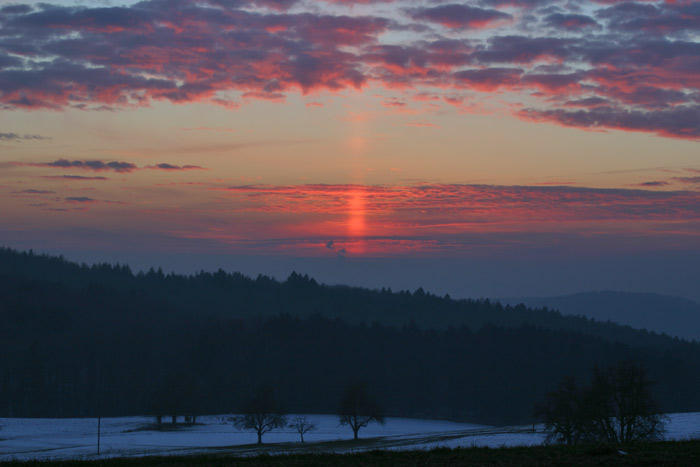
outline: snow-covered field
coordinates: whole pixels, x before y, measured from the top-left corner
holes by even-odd
[[[318,423],[317,429],[304,435],[306,442],[302,447],[297,433],[289,429],[265,434],[263,449],[270,454],[303,450],[329,450],[345,452],[354,449],[428,449],[437,447],[488,446],[493,447],[542,444],[544,436],[540,431],[532,432],[530,427],[492,427],[454,422],[388,418],[384,426],[373,424],[359,432],[364,441],[355,446],[336,442],[353,438],[349,428],[339,426],[337,417],[329,415],[308,415],[309,420]],[[170,431],[154,431],[147,429],[153,419],[144,417],[108,418],[101,421],[101,457],[153,455],[157,454],[172,455],[176,454],[229,451],[241,455],[256,454],[262,449],[253,445],[256,441],[255,433],[237,431],[225,416],[207,416],[197,419],[199,424]],[[10,460],[85,458],[96,458],[97,419],[0,419],[0,462]],[[667,429],[667,439],[700,438],[700,413],[671,414]]]

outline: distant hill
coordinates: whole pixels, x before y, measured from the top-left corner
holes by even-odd
[[[636,329],[642,329],[690,340],[700,340],[700,304],[689,299],[650,293],[635,293],[615,291],[595,291],[555,297],[537,297],[501,299],[501,303],[515,305],[523,302],[527,307],[540,308],[544,307],[558,311],[565,315],[578,315],[604,322],[608,321],[630,326]]]

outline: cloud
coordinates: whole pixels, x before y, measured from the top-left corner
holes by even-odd
[[[432,128],[439,128],[439,125],[431,123],[425,122],[409,122],[405,125],[413,127]]]
[[[480,3],[488,6],[503,8],[501,7],[511,7],[528,8],[528,9],[553,3],[556,3],[551,0],[481,0]]]
[[[199,166],[192,165],[188,165],[180,166],[167,163],[160,163],[153,166],[148,166],[145,168],[152,169],[168,171],[175,171],[196,170],[207,170]]]
[[[675,180],[682,183],[689,184],[696,184],[700,185],[700,177],[677,177],[673,179]]]
[[[14,142],[23,141],[50,140],[51,138],[40,135],[34,134],[22,134],[22,135],[15,133],[0,133],[0,141],[7,141]]]
[[[74,175],[59,175],[57,176],[45,176],[42,178],[53,179],[73,180],[80,181],[102,181],[109,180],[108,178],[101,176],[94,176],[94,177]]]
[[[26,189],[28,190],[14,191],[10,193],[17,194],[55,194],[55,192],[53,191],[46,190]]]
[[[377,221],[377,225],[395,228],[437,227],[444,224],[467,225],[514,223],[601,221],[616,221],[673,220],[694,218],[700,215],[700,193],[692,191],[670,191],[619,189],[601,189],[565,186],[510,186],[422,184],[411,186],[317,185],[256,185],[234,186],[224,189],[239,204],[239,212],[294,213],[300,215],[350,216],[356,214]]]
[[[561,185],[509,186],[422,183],[411,185],[242,185],[219,189],[218,208],[236,214],[228,229],[217,222],[215,227],[206,224],[181,226],[176,235],[184,238],[222,242],[233,249],[324,256],[331,254],[352,256],[451,255],[466,251],[487,254],[487,250],[541,249],[545,255],[553,248],[566,248],[561,242],[592,250],[596,248],[631,249],[657,244],[661,235],[669,247],[695,244],[700,233],[700,223],[688,220],[700,218],[700,191],[660,190],[658,186],[643,187],[648,189],[602,189]]]
[[[448,28],[467,28],[476,29],[489,27],[499,22],[508,21],[512,19],[512,15],[496,10],[492,10],[469,6],[462,4],[450,4],[427,8],[416,8],[411,12],[411,16],[415,19],[438,23]]]
[[[464,88],[490,92],[495,91],[501,88],[506,88],[514,86],[520,83],[523,70],[519,68],[486,68],[482,69],[466,70],[454,73],[454,77],[458,86]]]
[[[88,197],[65,197],[64,200],[71,203],[93,203],[97,202],[96,200]]]
[[[601,106],[608,106],[612,103],[608,100],[600,97],[589,97],[585,98],[567,101],[562,105],[565,107],[576,107],[591,108]]]
[[[199,166],[193,165],[185,165],[181,166],[168,163],[161,163],[140,168],[132,163],[115,161],[107,162],[96,160],[81,161],[77,160],[72,161],[65,159],[59,159],[53,162],[35,163],[24,163],[16,162],[15,165],[21,165],[39,167],[46,167],[64,169],[80,169],[97,172],[104,171],[113,171],[119,173],[130,173],[136,170],[149,169],[155,170],[172,171],[203,170],[207,170]],[[60,176],[64,178],[77,179],[104,179],[104,177],[84,177],[83,176]]]
[[[385,107],[392,108],[396,108],[401,109],[406,107],[407,105],[406,103],[395,98],[391,98],[393,99],[389,99],[382,101],[381,105]]]
[[[663,136],[700,140],[700,105],[689,107],[681,106],[652,112],[641,110],[620,109],[608,106],[601,106],[586,110],[548,110],[524,109],[519,114],[525,119],[540,121],[545,120],[555,122],[563,126],[588,128],[593,129],[616,129],[626,131],[651,132]]]
[[[477,0],[450,3],[418,0],[412,2],[332,1],[334,8],[311,8],[312,3],[289,0],[204,0],[146,0],[126,6],[69,6],[45,3],[6,6],[0,15],[0,109],[50,109],[115,110],[145,106],[160,100],[179,104],[206,102],[236,110],[250,100],[283,101],[289,93],[311,94],[323,91],[359,90],[372,86],[439,97],[437,103],[457,103],[454,96],[465,92],[473,96],[509,93],[515,105],[503,107],[516,117],[585,129],[638,131],[674,138],[700,140],[697,116],[700,111],[700,15],[696,2],[627,1]],[[0,140],[20,142],[20,135],[4,133]]]
[[[642,31],[648,34],[664,35],[670,32],[693,31],[700,31],[700,10],[695,2],[668,2],[658,5],[633,2],[620,3],[598,12],[598,17],[608,22],[608,26],[618,30],[638,32]]]
[[[52,162],[27,164],[39,167],[48,167],[66,169],[82,169],[94,171],[112,171],[122,173],[128,173],[137,169],[136,165],[132,163],[115,161],[107,162],[97,160],[77,161],[79,160],[71,161],[64,159],[59,159]]]
[[[555,13],[547,16],[544,20],[544,22],[553,27],[564,29],[593,28],[599,28],[600,26],[596,20],[588,16],[579,14],[569,14]]]

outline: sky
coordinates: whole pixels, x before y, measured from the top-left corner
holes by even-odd
[[[661,292],[700,300],[698,265],[700,258],[700,1],[438,0],[189,0],[17,2],[0,0],[0,246],[62,254],[77,261],[130,263],[136,270],[154,266],[179,272],[218,269],[284,277],[293,270],[314,275],[320,282],[427,290],[464,297],[505,297],[555,295],[597,289]]]

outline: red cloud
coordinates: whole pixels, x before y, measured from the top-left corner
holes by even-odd
[[[579,188],[571,187],[460,185],[374,186],[352,185],[322,185],[278,186],[253,185],[231,187],[224,190],[236,199],[243,202],[242,210],[265,212],[292,212],[314,214],[351,214],[356,207],[352,200],[362,199],[361,209],[365,216],[388,217],[395,223],[404,218],[412,225],[431,225],[445,222],[454,223],[457,218],[462,222],[476,224],[510,222],[534,223],[544,221],[564,221],[571,222],[601,220],[622,221],[655,219],[672,221],[700,215],[700,192],[664,192],[635,190]],[[422,213],[419,221],[411,214]]]
[[[521,246],[567,235],[585,235],[587,244],[597,244],[593,237],[600,239],[600,243],[617,244],[615,239],[632,237],[638,240],[672,228],[680,240],[696,238],[698,226],[684,222],[700,216],[700,191],[658,191],[659,185],[651,185],[654,190],[626,189],[597,189],[566,186],[509,186],[422,184],[410,186],[325,185],[258,185],[236,186],[223,189],[230,207],[225,212],[236,212],[236,234],[227,233],[226,229],[214,231],[203,227],[178,235],[222,241],[246,249],[264,248],[268,251],[288,251],[297,254],[333,255],[344,248],[346,254],[372,256],[403,254],[419,254],[423,252],[452,254],[484,242],[479,248],[496,247],[502,242],[515,242]]]

